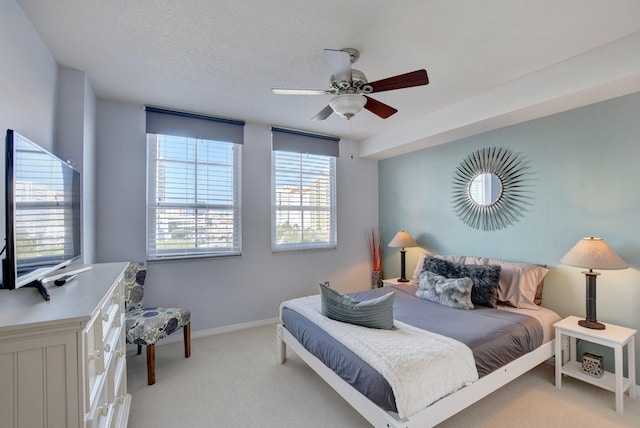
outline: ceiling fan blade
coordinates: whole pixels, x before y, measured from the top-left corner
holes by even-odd
[[[315,121],[320,120],[324,120],[328,118],[333,112],[333,109],[328,105],[311,119]]]
[[[327,62],[337,82],[345,81],[352,82],[352,76],[350,55],[347,51],[338,50],[324,49],[323,51]]]
[[[280,95],[324,95],[331,94],[331,92],[326,90],[301,89],[288,89],[272,88],[271,90],[273,94]]]
[[[372,87],[374,92],[379,92],[417,86],[423,85],[427,85],[429,82],[428,76],[426,70],[422,69],[416,71],[395,76],[369,83],[367,84]]]
[[[388,105],[369,97],[365,95],[367,102],[364,107],[366,109],[377,115],[382,118],[385,119],[396,113],[398,110]]]

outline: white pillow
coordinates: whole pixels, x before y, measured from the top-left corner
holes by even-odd
[[[498,301],[506,303],[517,308],[522,308],[538,310],[538,306],[535,302],[537,288],[549,271],[549,269],[537,265],[513,262],[498,259],[478,257],[465,257],[465,263],[479,265],[500,265],[502,269],[500,275],[498,291]]]

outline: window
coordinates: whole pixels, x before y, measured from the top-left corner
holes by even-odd
[[[148,187],[147,204],[147,256],[149,260],[158,260],[233,255],[241,255],[241,205],[240,172],[243,123],[147,107],[147,183]],[[240,129],[229,133],[229,126]]]
[[[338,139],[276,128],[272,129],[272,251],[292,251],[336,248],[337,243],[336,220],[336,157],[338,153]]]

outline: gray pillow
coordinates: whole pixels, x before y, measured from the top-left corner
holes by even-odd
[[[417,297],[457,309],[475,309],[471,299],[471,293],[473,285],[473,281],[469,278],[447,278],[425,270],[420,273],[419,278],[419,288],[416,293]]]
[[[423,269],[448,278],[462,278],[466,277],[471,278],[474,284],[472,289],[471,296],[473,304],[495,308],[497,305],[498,288],[501,266],[497,265],[475,265],[461,264],[447,261],[427,255],[424,260]]]
[[[388,293],[382,296],[372,299],[360,302],[347,295],[345,295],[320,283],[321,299],[321,313],[328,318],[339,321],[371,328],[385,329],[389,330],[394,328],[393,321],[393,303],[395,292]]]

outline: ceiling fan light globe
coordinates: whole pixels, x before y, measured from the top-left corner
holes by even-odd
[[[331,100],[329,104],[335,113],[347,119],[349,119],[362,110],[367,102],[367,98],[359,94],[343,94],[335,97]]]

